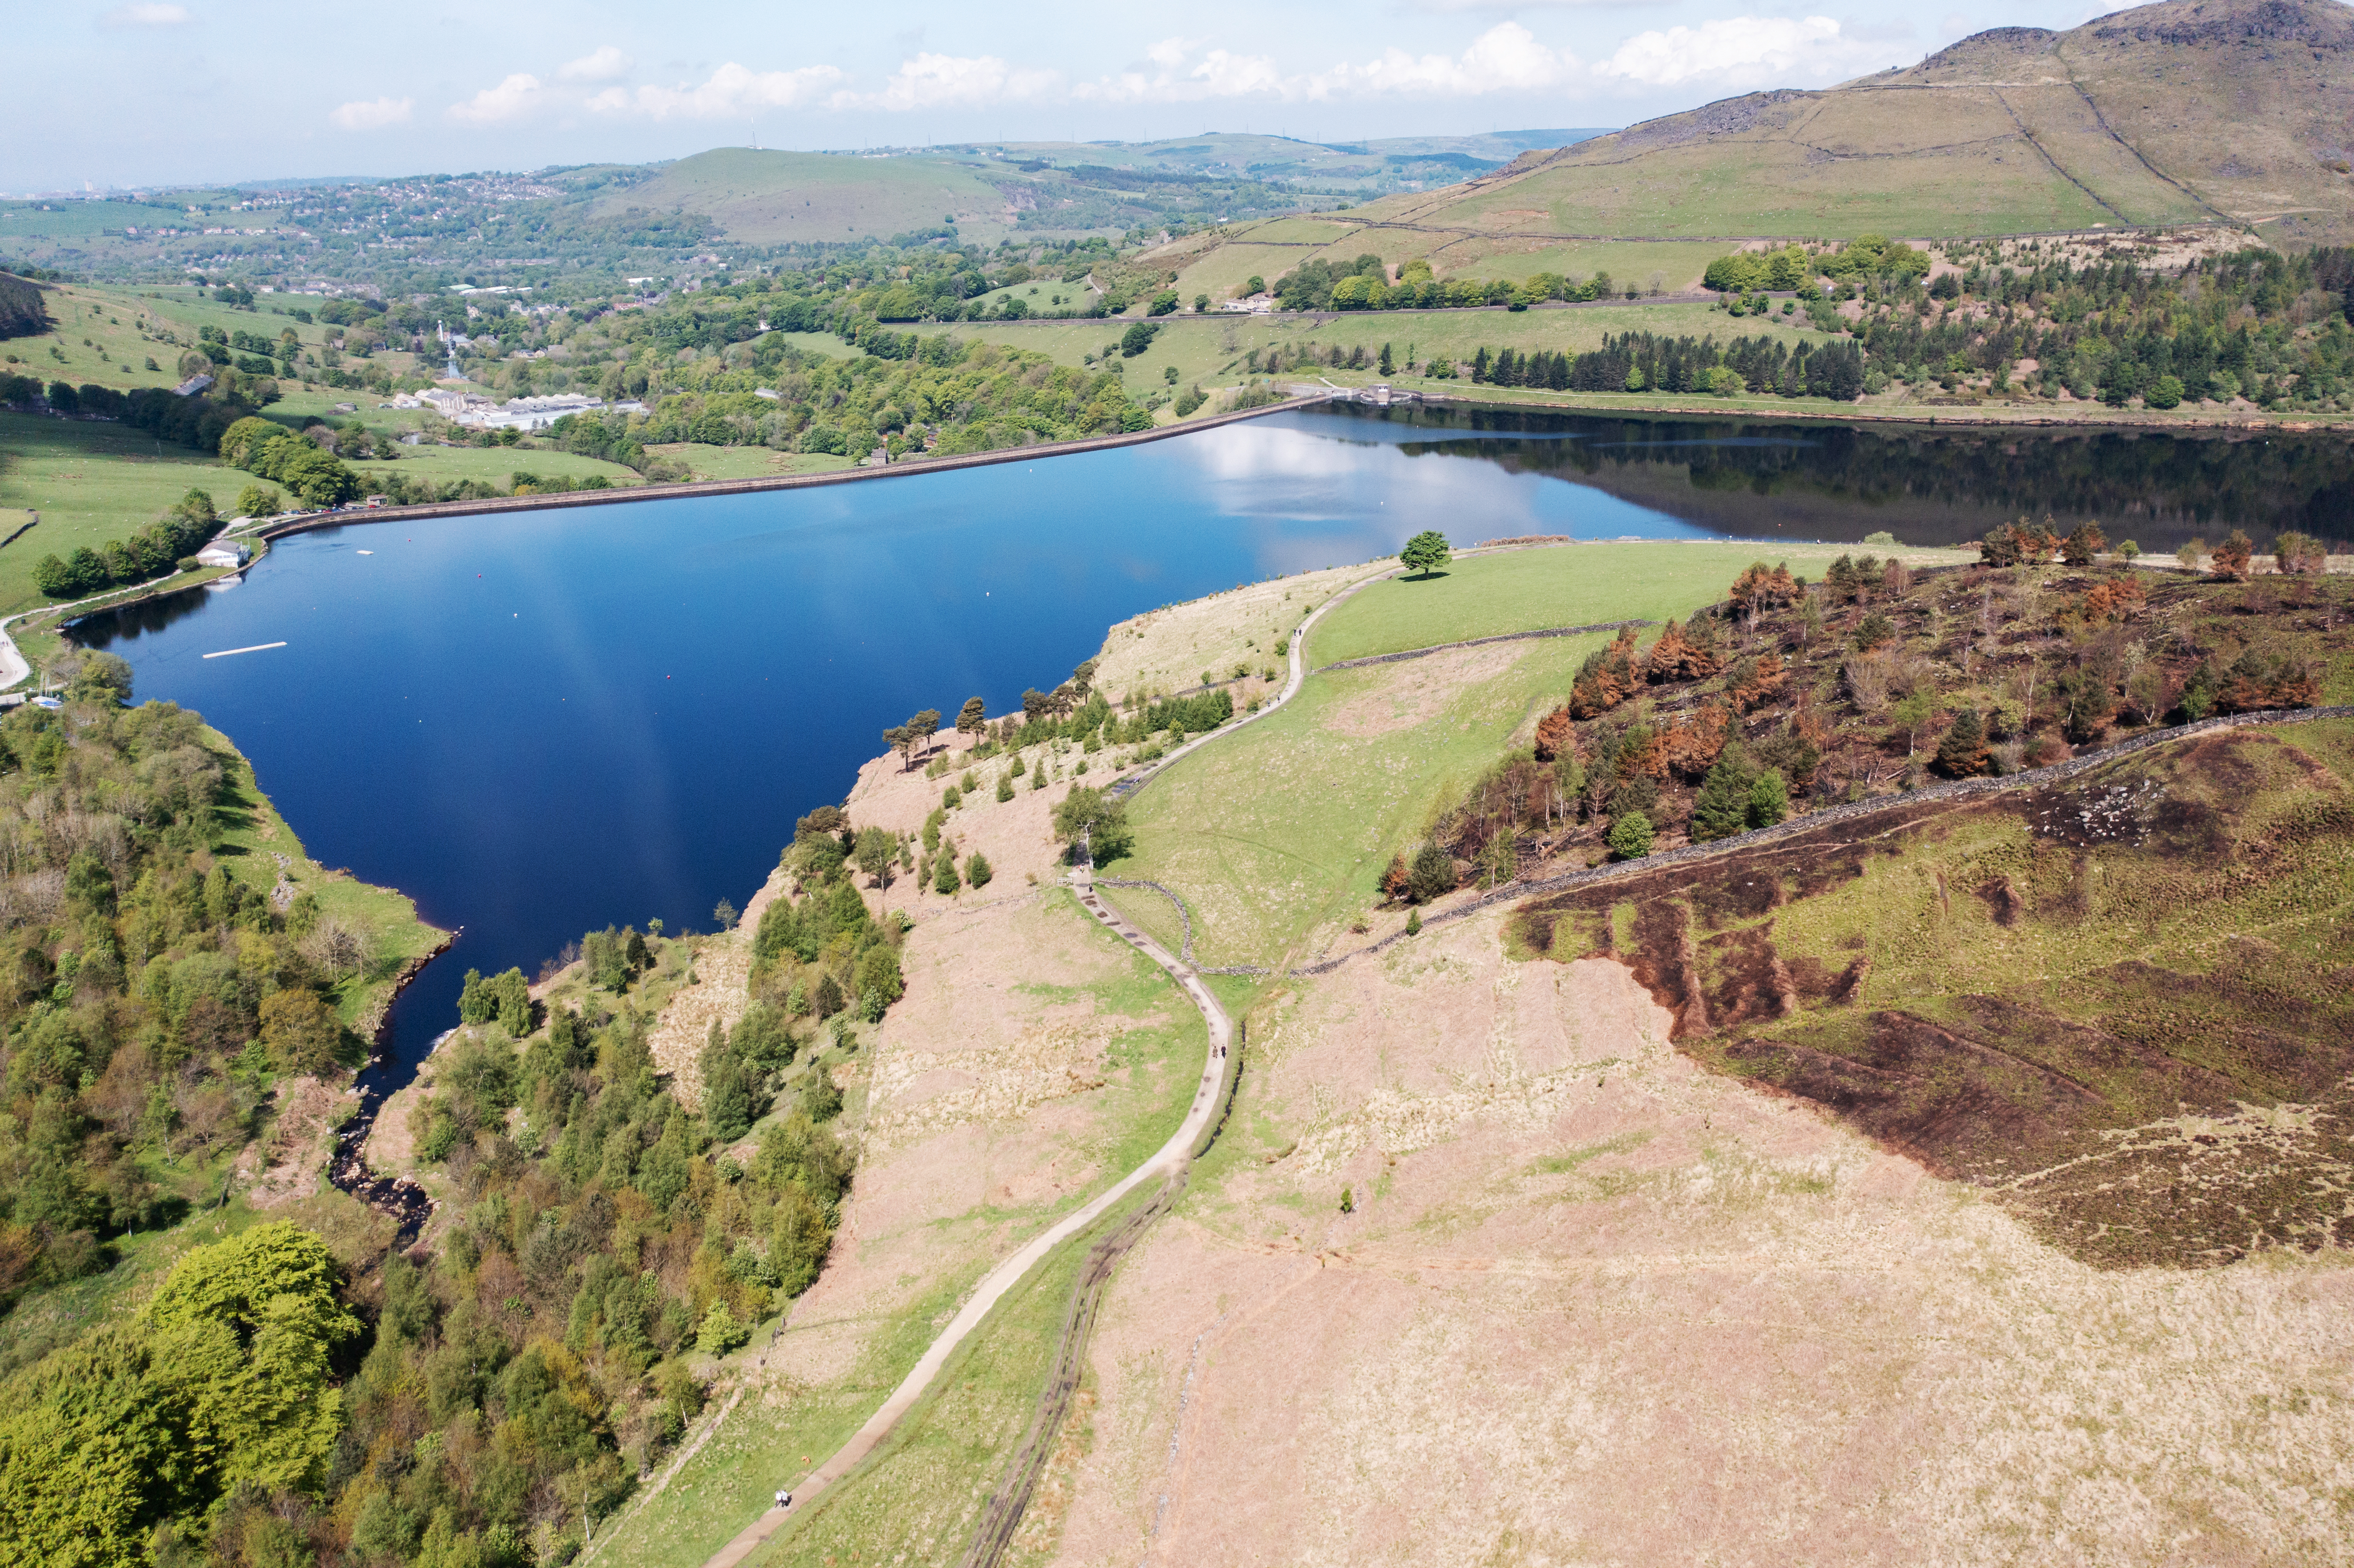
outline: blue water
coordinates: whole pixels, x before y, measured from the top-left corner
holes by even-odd
[[[1838,472],[1902,469],[1905,453],[1884,443],[1859,456],[1856,433],[1457,413],[1440,416],[1293,413],[1112,451],[800,491],[427,521],[360,524],[290,537],[233,589],[195,592],[82,622],[75,635],[131,661],[140,694],[195,707],[235,740],[317,860],[411,894],[426,919],[464,935],[396,1007],[389,1071],[397,1080],[450,1022],[464,969],[535,969],[584,929],[629,923],[707,929],[718,899],[741,903],[764,879],[801,814],[843,796],[886,726],[926,706],[951,715],[976,693],[999,715],[1095,654],[1110,622],[1254,579],[1393,554],[1412,533],[1437,526],[1458,543],[1523,534],[1669,537],[1738,533],[1854,539],[1892,521],[1882,498],[1840,493]],[[1713,478],[1691,460],[1608,459],[1599,448],[1694,440],[1712,448]],[[1796,472],[1804,510],[1775,514],[1774,487]],[[204,654],[283,641],[285,647],[207,660]]]

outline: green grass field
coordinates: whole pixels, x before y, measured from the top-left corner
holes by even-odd
[[[1388,577],[1370,584],[1319,623],[1306,652],[1310,666],[1511,631],[1630,619],[1662,619],[1717,600],[1742,568],[1755,560],[1788,564],[1793,571],[1814,579],[1846,546],[1793,546],[1762,543],[1595,543],[1570,547],[1502,552],[1458,559],[1436,577]],[[1973,558],[1958,551],[1905,550],[1904,557],[1917,563]]]
[[[642,477],[625,466],[549,449],[492,447],[447,447],[428,443],[401,449],[400,456],[388,461],[366,461],[348,464],[366,482],[374,482],[375,476],[397,471],[412,481],[428,480],[439,482],[471,478],[505,489],[510,485],[512,473],[523,471],[575,482],[599,474],[619,487],[643,483]]]
[[[1427,697],[1424,665],[1381,666],[1315,675],[1284,709],[1193,755],[1161,777],[1129,806],[1138,849],[1108,873],[1158,881],[1176,890],[1193,907],[1197,957],[1205,965],[1297,963],[1375,900],[1377,880],[1393,853],[1411,846],[1443,800],[1496,762],[1514,731],[1562,699],[1580,661],[1607,639],[1597,636],[1521,642],[1479,658],[1495,668]],[[1310,636],[1310,665],[1519,630],[1682,615],[1718,599],[1739,569],[1762,556],[1813,577],[1838,549],[1643,542],[1509,552],[1458,561],[1445,578],[1379,581],[1332,611]],[[1167,943],[1182,939],[1174,911],[1151,894],[1113,893],[1121,909]]]
[[[54,418],[0,410],[0,538],[25,525],[27,511],[38,511],[39,524],[0,548],[0,615],[50,602],[33,587],[32,570],[41,556],[122,538],[151,521],[191,488],[203,488],[225,512],[251,476],[121,424]]]
[[[854,458],[822,453],[790,454],[758,446],[721,447],[694,443],[673,443],[652,447],[649,450],[684,463],[697,480],[716,480],[763,478],[842,471],[854,466]]]

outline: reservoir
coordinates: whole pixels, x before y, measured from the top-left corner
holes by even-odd
[[[610,923],[706,928],[721,897],[741,904],[771,869],[799,815],[842,796],[888,726],[928,706],[950,716],[973,694],[1001,715],[1095,654],[1110,622],[1262,577],[1368,559],[1433,526],[1459,545],[1516,535],[1753,538],[1853,540],[1885,528],[1908,544],[1960,543],[2020,513],[2090,517],[2155,552],[2242,524],[2263,544],[2280,527],[2348,539],[2354,471],[2343,439],[1843,428],[1482,409],[1297,411],[1113,450],[808,489],[482,516],[362,523],[287,537],[242,583],[86,618],[73,635],[132,662],[138,695],[192,706],[235,740],[317,860],[411,894],[428,921],[465,933],[395,1007],[389,1088],[451,1022],[464,969],[536,969],[569,939]]]

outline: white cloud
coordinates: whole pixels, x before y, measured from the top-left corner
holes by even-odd
[[[1746,90],[1797,79],[1833,81],[1874,69],[1911,55],[1882,41],[1867,41],[1845,35],[1837,20],[1819,16],[1802,18],[1742,16],[1712,20],[1693,28],[1682,26],[1635,35],[1596,69],[1599,75],[1655,89],[1699,82],[1712,88]]]
[[[331,112],[330,119],[334,125],[347,131],[369,131],[408,122],[413,107],[413,99],[383,97],[374,100],[345,102]]]
[[[1571,51],[1551,49],[1518,23],[1506,21],[1479,36],[1459,57],[1441,54],[1411,55],[1394,47],[1365,63],[1340,63],[1321,72],[1285,73],[1269,57],[1243,55],[1214,48],[1194,56],[1194,45],[1171,39],[1148,51],[1151,69],[1140,67],[1076,89],[1076,97],[1114,102],[1189,102],[1262,95],[1289,101],[1326,101],[1391,96],[1474,97],[1499,92],[1523,92],[1560,88],[1581,79],[1583,69]]]
[[[446,111],[449,119],[464,124],[485,125],[514,121],[530,112],[539,102],[543,85],[535,76],[526,73],[514,73],[506,77],[495,87],[483,89],[467,102],[451,105]]]
[[[559,79],[567,81],[600,82],[615,80],[626,75],[633,62],[631,58],[615,46],[606,44],[588,55],[567,63],[557,72]]]
[[[811,67],[790,71],[756,72],[732,61],[720,67],[703,84],[671,87],[642,86],[633,92],[620,88],[609,89],[587,101],[591,109],[606,113],[642,115],[653,119],[742,119],[764,111],[810,107],[843,82],[844,74],[832,66]]]
[[[878,94],[836,93],[832,101],[835,108],[898,111],[985,107],[1061,96],[1062,77],[1051,69],[1017,68],[996,57],[954,57],[924,51],[903,62]]]
[[[122,5],[104,14],[101,19],[106,26],[112,27],[168,27],[187,25],[195,19],[186,8],[179,5],[141,0],[137,3]]]

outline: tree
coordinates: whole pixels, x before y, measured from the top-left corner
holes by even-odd
[[[721,1022],[714,1019],[700,1062],[703,1083],[703,1108],[706,1126],[713,1139],[726,1142],[741,1137],[750,1127],[754,1114],[751,1093],[743,1062],[731,1047]]]
[[[958,892],[961,885],[952,853],[942,853],[936,858],[932,884],[934,891],[944,895],[952,895]]]
[[[1639,811],[1631,811],[1617,819],[1609,829],[1606,842],[1614,853],[1624,860],[1648,857],[1654,841],[1654,828],[1648,816]]]
[[[273,1064],[282,1071],[323,1075],[334,1065],[342,1033],[341,1023],[316,991],[299,988],[283,990],[263,999],[260,1012],[262,1042]]]
[[[274,515],[282,509],[282,499],[279,492],[265,485],[249,484],[241,489],[236,503],[236,511],[240,515],[248,517],[265,517]]]
[[[1934,715],[1936,706],[1935,694],[1932,688],[1925,685],[1909,694],[1891,706],[1891,718],[1907,733],[1908,756],[1918,750],[1920,731]]]
[[[715,1302],[698,1327],[695,1347],[698,1352],[707,1356],[724,1356],[741,1347],[750,1339],[750,1328],[737,1321],[726,1300]]]
[[[730,901],[723,897],[715,906],[713,913],[714,923],[724,932],[733,930],[739,920],[739,913]]]
[[[1131,358],[1140,355],[1150,348],[1159,330],[1158,323],[1143,321],[1131,323],[1123,334],[1119,345],[1122,356]]]
[[[984,699],[977,694],[967,699],[960,709],[954,726],[960,734],[974,735],[984,729],[986,723],[986,712]]]
[[[1381,350],[1378,364],[1379,373],[1385,377],[1394,374],[1394,365],[1391,344],[1384,342]]]
[[[1407,894],[1413,903],[1426,903],[1454,890],[1458,885],[1458,874],[1452,856],[1442,847],[1433,842],[1425,842],[1417,852],[1407,877]]]
[[[2080,523],[2066,537],[2062,545],[2062,560],[2069,566],[2080,568],[2092,567],[2096,555],[2106,547],[2105,536],[2096,523],[2087,520]]]
[[[912,715],[906,726],[916,749],[925,748],[932,736],[938,733],[940,726],[941,715],[938,709],[925,709]]]
[[[1976,776],[1988,770],[1988,761],[1984,722],[1976,707],[1963,708],[1940,742],[1934,761],[1939,772],[1955,779]]]
[[[963,875],[966,882],[976,890],[985,886],[993,877],[993,870],[984,855],[977,851],[969,857],[964,869]]]
[[[854,842],[854,860],[860,869],[872,878],[877,886],[887,890],[891,877],[891,871],[898,851],[898,842],[896,835],[877,826],[869,826],[859,831]]]
[[[1753,829],[1773,826],[1784,821],[1788,813],[1787,789],[1781,773],[1775,769],[1769,769],[1758,776],[1751,787],[1747,814],[1748,826]]]
[[[1407,541],[1400,555],[1401,563],[1416,575],[1428,577],[1449,564],[1451,556],[1448,542],[1443,535],[1434,530],[1425,530]]]
[[[1695,842],[1708,842],[1738,834],[1747,829],[1750,792],[1757,776],[1743,749],[1730,745],[1708,772],[1698,793],[1691,825],[1691,838]]]
[[[1128,823],[1123,804],[1093,787],[1077,786],[1057,803],[1053,813],[1053,830],[1058,841],[1074,847],[1085,842],[1092,859],[1099,864],[1127,854],[1134,837]]]

